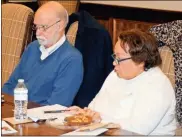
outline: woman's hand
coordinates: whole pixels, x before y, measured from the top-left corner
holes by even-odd
[[[92,117],[93,121],[97,123],[101,122],[102,118],[101,120],[101,117],[99,113],[88,108],[84,108],[85,115],[87,115],[91,117]]]
[[[81,108],[77,106],[73,106],[65,109],[68,110],[68,113],[75,114],[84,113],[85,111]]]
[[[92,117],[92,118],[94,122],[98,122],[98,124],[101,120],[101,117],[99,113],[90,109],[85,107],[84,109],[81,108],[77,106],[73,106],[66,109],[67,111],[68,109],[68,113],[75,114],[83,113],[81,114],[87,115],[91,117]]]

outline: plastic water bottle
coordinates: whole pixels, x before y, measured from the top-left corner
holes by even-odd
[[[27,119],[27,112],[28,96],[28,90],[25,85],[24,82],[24,80],[23,79],[20,79],[19,78],[18,83],[14,90],[14,107],[15,105],[14,112],[14,116],[15,120],[20,121],[26,119]]]

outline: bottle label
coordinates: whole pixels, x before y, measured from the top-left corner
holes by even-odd
[[[29,90],[25,89],[21,90],[17,89],[15,89],[14,92],[14,100],[28,100],[28,93],[27,95],[28,91]]]
[[[28,100],[28,95],[26,94],[19,93],[21,94],[16,93],[15,95],[14,93],[14,100]]]

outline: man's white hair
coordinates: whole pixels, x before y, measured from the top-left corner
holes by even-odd
[[[64,16],[65,20],[65,28],[66,28],[69,21],[69,16],[67,11],[64,7],[65,17]]]

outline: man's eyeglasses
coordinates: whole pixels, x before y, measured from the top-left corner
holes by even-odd
[[[120,59],[116,57],[116,54],[113,54],[111,55],[117,65],[121,62],[126,60],[131,59],[131,57],[127,58]]]
[[[38,25],[33,24],[32,29],[33,30],[37,31],[38,28],[39,30],[44,32],[48,29],[56,24],[62,20],[58,20],[58,21],[49,26],[45,25],[41,25],[37,26]]]

